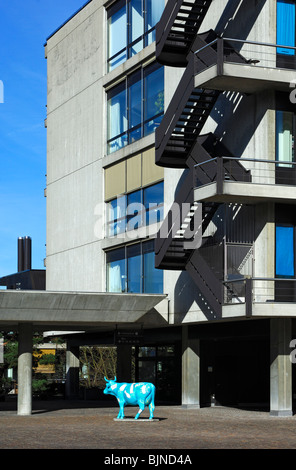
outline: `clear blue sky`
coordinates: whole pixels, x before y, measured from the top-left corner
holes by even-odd
[[[44,57],[44,45],[46,38],[74,13],[85,4],[87,0],[0,0],[0,79],[4,85],[4,103],[0,103],[0,277],[17,271],[17,237],[22,236],[32,236],[32,269],[43,269],[43,260],[46,255],[46,201],[44,195],[46,168],[46,130],[43,125],[46,114],[46,61]]]

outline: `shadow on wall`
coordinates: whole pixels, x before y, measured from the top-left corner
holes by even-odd
[[[248,0],[247,2],[242,0],[229,0],[229,1],[224,10],[215,29],[216,33],[225,37],[241,39],[247,39],[254,25],[266,2],[266,0]]]
[[[189,274],[185,271],[182,271],[178,278],[175,286],[174,295],[174,311],[178,316],[178,322],[182,322],[195,302],[207,320],[210,321],[215,319],[214,314],[208,313],[199,290]]]

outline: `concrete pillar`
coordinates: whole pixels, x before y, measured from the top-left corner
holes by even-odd
[[[66,377],[65,392],[66,398],[71,399],[79,397],[79,346],[72,346],[68,345],[66,353]]]
[[[132,366],[131,368],[132,362],[132,347],[129,345],[117,345],[117,370],[116,375],[118,383],[119,382],[128,382],[128,383],[132,382]]]
[[[290,358],[290,353],[291,351],[289,345],[292,338],[292,320],[288,318],[279,319],[270,319],[270,415],[279,417],[292,416],[292,364]]]
[[[200,408],[200,340],[195,338],[190,339],[188,334],[189,326],[183,326],[182,331],[182,406]]]
[[[28,323],[20,323],[18,329],[19,336],[18,351],[18,385],[17,408],[17,415],[31,415],[32,411],[32,349],[33,337],[32,324]]]

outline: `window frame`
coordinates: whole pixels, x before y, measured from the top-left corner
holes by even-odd
[[[142,6],[142,34],[137,38],[130,42],[130,38],[132,37],[132,0],[119,0],[107,9],[107,69],[109,73],[122,63],[142,50],[153,42],[155,41],[155,34],[156,24],[148,29],[148,19],[149,15],[148,6],[148,0],[141,0]],[[110,35],[109,22],[113,15],[125,6],[126,26],[125,33],[126,45],[110,57]],[[121,55],[123,55],[122,62],[114,66],[110,65],[114,59]],[[142,47],[137,53],[131,53],[134,46],[142,42]],[[165,5],[163,4],[162,12]],[[151,39],[151,34],[153,38]]]
[[[162,221],[164,216],[164,180],[162,180],[152,184],[142,187],[118,196],[107,201],[106,200],[107,207],[107,211],[108,217],[106,225],[107,230],[106,236],[109,237],[116,236],[119,234],[128,232],[130,230],[134,230],[143,227],[151,225],[154,223],[158,223]],[[149,207],[149,200],[148,203],[148,207],[146,208],[146,203],[145,194],[147,194],[147,191],[156,186],[162,186],[161,190],[163,195],[162,201],[157,204],[153,207]],[[134,213],[128,213],[127,209],[129,205],[129,198],[130,196],[140,192],[140,203],[146,209],[136,214]],[[110,214],[111,209],[109,205],[114,202],[122,199],[125,198],[125,213],[120,217],[111,219]],[[129,222],[137,215],[141,218],[141,223],[138,227],[134,226],[129,229]],[[113,225],[118,225],[123,222],[124,220],[124,229],[120,231],[114,232],[110,231],[110,227]],[[158,211],[157,218],[157,222],[150,222],[149,214],[156,209]],[[114,206],[117,207],[124,207],[122,206]],[[148,223],[147,223],[147,215],[148,217]]]
[[[121,274],[121,279],[125,279],[125,290],[120,292],[129,293],[137,293],[156,294],[163,293],[163,271],[155,268],[155,265],[152,272],[157,273],[161,278],[160,291],[150,292],[147,291],[147,285],[151,284],[151,278],[149,282],[145,283],[144,260],[144,256],[148,254],[154,254],[154,239],[148,239],[140,242],[132,243],[110,250],[106,251],[106,292],[115,292],[113,291],[109,291],[109,272],[108,265],[111,263],[108,263],[108,255],[115,255],[116,252],[121,252],[122,254],[124,249],[124,258],[119,258],[124,260],[125,273]],[[138,247],[140,250],[140,271],[141,273],[139,282],[140,288],[140,292],[131,291],[129,284],[128,262],[132,257],[128,258],[128,252],[133,249],[137,249]],[[157,280],[159,283],[160,279]],[[148,250],[144,250],[148,248]],[[149,244],[150,248],[148,246]]]
[[[141,67],[129,74],[118,84],[107,91],[107,153],[110,154],[144,137],[153,133],[160,122],[164,113],[163,94],[161,99],[162,99],[161,111],[157,113],[153,116],[149,116],[149,118],[145,119],[146,111],[148,104],[146,103],[147,83],[147,79],[154,73],[161,71],[162,89],[160,93],[164,94],[164,67],[155,61],[144,67]],[[138,81],[134,81],[136,76],[140,76],[141,88],[141,96],[140,100],[141,110],[141,122],[135,126],[131,128],[131,119],[129,106],[130,102],[131,87]],[[112,101],[110,101],[124,92],[125,90],[125,108],[123,112],[120,110],[121,113],[118,120],[118,126],[119,128],[122,120],[122,126],[124,130],[118,134],[114,135],[110,134],[111,126],[111,122],[114,123],[114,118],[112,118]],[[154,127],[155,128],[147,129],[147,124],[155,120]],[[138,138],[134,138],[133,136],[137,130],[140,130]],[[126,119],[126,127],[124,124],[124,119]],[[114,144],[116,148],[111,149]],[[115,144],[118,140],[119,144]]]

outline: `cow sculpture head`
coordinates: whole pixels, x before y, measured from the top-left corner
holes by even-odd
[[[105,394],[111,394],[112,396],[116,384],[116,375],[113,380],[109,380],[104,377],[104,378],[106,382],[106,387],[103,392]]]

